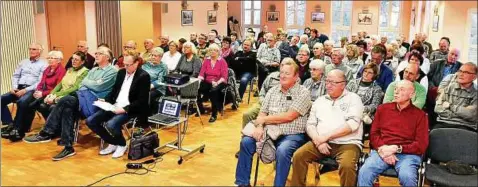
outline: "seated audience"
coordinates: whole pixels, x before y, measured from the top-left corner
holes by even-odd
[[[460,51],[456,48],[452,48],[449,52],[447,58],[443,60],[439,60],[432,63],[430,67],[430,71],[428,72],[429,88],[431,89],[439,86],[440,83],[447,75],[456,73],[460,68],[462,64],[462,63],[457,60],[460,58]]]
[[[203,106],[203,95],[211,100],[212,110],[211,118],[209,120],[210,124],[216,121],[218,111],[222,111],[223,104],[221,96],[222,95],[221,90],[225,88],[228,80],[228,66],[225,60],[219,57],[220,47],[216,44],[211,44],[209,47],[210,58],[205,59],[202,66],[198,77],[200,80],[200,86],[198,92],[198,98],[197,100],[199,109],[202,115],[206,112]]]
[[[234,60],[234,53],[231,47],[231,38],[226,36],[227,37],[224,37],[221,43],[222,44],[221,48],[220,57],[225,60],[228,64]]]
[[[339,69],[343,72],[345,73],[346,79],[348,81],[353,79],[354,77],[354,75],[352,73],[352,69],[343,62],[343,61],[345,54],[344,55],[345,51],[344,50],[340,48],[341,49],[334,49],[334,50],[331,57],[333,63],[326,65],[325,69],[325,73],[327,76],[329,72],[334,69]]]
[[[190,42],[194,44],[196,47],[198,45],[197,38],[197,33],[193,32],[190,34]]]
[[[119,59],[115,63],[111,64],[113,65],[118,69],[124,68],[123,59],[124,61],[124,55],[126,55],[128,51],[136,51],[136,45],[137,45],[135,41],[131,40],[128,40],[124,45],[122,51],[123,54],[117,58]]]
[[[235,184],[241,186],[250,186],[250,178],[253,156],[256,151],[256,142],[263,141],[264,128],[268,128],[268,126],[278,126],[282,135],[275,140],[276,150],[276,173],[274,181],[274,186],[285,186],[291,163],[291,159],[294,152],[306,142],[305,130],[305,126],[309,109],[311,104],[309,91],[297,82],[299,78],[297,64],[289,58],[285,58],[281,64],[280,71],[280,85],[274,86],[268,91],[263,103],[257,119],[253,122],[256,126],[252,137],[248,136],[243,136],[240,145],[239,157],[236,169],[235,180]]]
[[[431,62],[434,62],[440,60],[444,60],[447,58],[449,50],[450,43],[450,39],[447,37],[442,37],[440,40],[439,45],[439,49],[436,50],[431,53],[430,58],[429,58]]]
[[[348,44],[348,38],[346,37],[341,37],[340,40],[340,48],[345,49],[345,46],[349,45]]]
[[[231,45],[232,50],[234,54],[238,52],[241,45],[241,41],[239,40],[236,32],[234,31],[232,31],[230,35],[231,41],[232,42]]]
[[[258,71],[258,87],[261,87],[264,80],[267,76],[268,74],[279,70],[280,56],[280,52],[277,48],[273,47],[275,46],[275,41],[274,37],[272,33],[268,33],[265,35],[266,39],[266,43],[262,45],[261,46],[258,50],[257,55],[257,59],[260,63]]]
[[[93,62],[95,62],[95,58],[90,54],[88,52],[89,47],[87,46],[87,42],[85,41],[78,41],[77,46],[77,51],[79,51],[83,52],[86,56],[86,58],[84,66],[89,69],[91,69],[96,66],[98,65]],[[71,56],[65,65],[65,69],[68,69],[72,67],[72,58]]]
[[[416,53],[422,56],[423,60],[423,63],[421,63],[420,68],[421,68],[423,72],[427,74],[430,70],[430,66],[431,66],[429,59],[425,57],[424,53],[424,49],[422,44],[418,43],[411,46],[410,51],[405,55],[405,59],[409,59],[412,54],[415,53]],[[407,64],[407,61],[402,61],[397,68],[397,72],[401,71],[406,68]]]
[[[318,36],[318,30],[316,29],[311,29],[310,35],[310,39],[309,37],[307,44],[309,48],[309,51],[312,51],[313,46],[317,43],[324,43],[322,42],[324,41],[320,42],[319,34]]]
[[[359,60],[359,50],[357,46],[352,44],[346,46],[346,54],[345,58],[343,58],[342,63],[347,66],[351,68],[351,72],[353,76],[353,78],[356,78],[357,73],[360,68],[361,67],[365,64],[364,63],[360,58]]]
[[[8,138],[13,142],[19,141],[24,137],[26,132],[30,131],[33,119],[34,119],[36,110],[44,99],[62,79],[65,74],[65,70],[61,64],[63,57],[62,52],[58,51],[50,51],[47,58],[48,60],[48,66],[43,72],[41,80],[38,84],[35,90],[28,91],[23,97],[17,104],[18,108],[17,109],[15,118],[13,126],[14,128],[10,133]],[[42,117],[48,118],[47,113]]]
[[[373,186],[375,179],[384,171],[392,167],[397,171],[399,181],[401,186],[418,186],[418,170],[422,160],[422,156],[426,151],[428,144],[428,121],[425,112],[424,112],[410,103],[414,93],[414,87],[412,82],[405,80],[398,82],[395,94],[395,102],[384,104],[378,107],[372,126],[370,134],[370,142],[372,149],[370,155],[365,161],[359,172],[358,181],[358,186]]]
[[[149,62],[151,59],[151,51],[154,47],[154,41],[151,39],[146,39],[144,42],[144,47],[146,51],[142,52],[140,55],[140,56],[144,62]]]
[[[367,50],[367,43],[365,41],[361,40],[360,40],[356,43],[357,48],[358,46],[359,55],[358,53],[358,58],[363,62],[365,63],[367,58],[368,58],[369,55],[366,53],[365,53]]]
[[[201,61],[205,61],[203,60],[207,57],[209,57],[208,50],[209,44],[205,41],[207,41],[207,36],[205,34],[201,33],[198,37],[198,41],[197,48],[198,52],[197,54]]]
[[[63,98],[72,96],[77,103],[76,92],[79,88],[82,81],[85,78],[89,71],[84,65],[86,57],[84,53],[78,51],[73,54],[72,67],[68,69],[61,81],[46,97],[43,103],[41,103],[39,111],[45,116],[45,124],[42,130],[38,133],[24,138],[24,141],[28,143],[40,143],[49,142],[58,131],[61,131],[61,137],[60,141],[64,144],[69,143],[70,148],[72,144],[68,138],[73,139],[73,131],[72,127],[74,122],[73,115],[77,114],[78,105],[76,104],[76,108],[67,108],[63,109],[64,102]],[[62,123],[63,123],[72,128],[62,128]],[[69,112],[69,114],[61,115],[65,112]]]
[[[277,39],[277,41],[275,45],[275,48],[278,48],[280,50],[281,45],[284,43],[290,44],[289,43],[289,41],[287,39],[287,33],[283,32],[285,31],[281,31],[279,32],[278,30],[278,33],[276,37]],[[282,57],[282,51],[281,53],[281,59]]]
[[[397,70],[395,78],[396,81],[403,80],[404,69],[410,64],[415,64],[419,66],[420,66],[419,75],[417,82],[419,82],[426,90],[427,93],[428,91],[428,79],[425,72],[423,70],[423,63],[424,61],[423,56],[416,52],[412,52],[409,56],[409,57],[408,61],[403,61],[399,64],[402,65],[407,65],[402,68],[398,69]]]
[[[251,51],[252,44],[252,40],[246,39],[243,43],[243,51],[238,51],[234,56],[234,61],[228,63],[228,67],[232,69],[235,73],[236,77],[236,79],[240,80],[239,91],[240,98],[242,99],[245,92],[248,84],[252,80],[256,73],[257,69],[256,61],[257,61],[256,57],[256,53]]]
[[[291,39],[291,41],[288,47],[288,51],[286,56],[284,57],[289,57],[295,59],[300,48],[299,48],[298,44],[300,39],[299,36],[293,36]]]
[[[150,62],[146,62],[145,64],[141,66],[141,69],[148,73],[150,78],[150,92],[149,90],[150,112],[147,114],[154,114],[158,112],[159,106],[158,99],[162,96],[166,95],[166,87],[159,84],[164,82],[164,78],[168,73],[168,68],[166,64],[162,62],[163,52],[162,48],[158,47],[152,48],[152,57]],[[127,56],[135,56],[135,54],[131,54]]]
[[[317,60],[312,60],[309,65],[309,69],[311,77],[307,79],[303,82],[303,86],[307,88],[310,92],[312,102],[316,100],[319,97],[325,94],[325,92],[326,94],[324,73],[326,64],[321,60],[319,59],[315,59]]]
[[[399,63],[399,59],[395,56],[397,52],[395,48],[390,44],[386,44],[385,46],[387,51],[386,57],[384,61],[384,64],[388,66],[392,71],[394,74],[395,75],[397,67],[398,67]]]
[[[313,60],[317,59],[321,60],[327,65],[332,63],[330,57],[325,55],[324,50],[323,44],[321,43],[316,43],[313,47],[313,57],[310,59]]]
[[[361,78],[355,79],[350,81],[347,85],[346,89],[351,92],[358,94],[361,98],[364,108],[362,117],[364,124],[369,125],[371,124],[371,120],[373,120],[377,108],[382,102],[384,94],[380,87],[376,83],[375,81],[378,76],[378,66],[374,63],[369,63],[364,66],[363,75]]]
[[[426,88],[423,86],[418,82],[417,81],[420,75],[419,65],[415,64],[409,64],[405,70],[404,71],[403,76],[403,80],[406,80],[411,81],[414,87],[414,94],[411,99],[412,104],[421,110],[424,106],[426,101],[427,93]],[[394,95],[396,91],[398,83],[398,81],[394,81],[396,82],[391,83],[388,87],[385,94],[384,101],[382,102],[387,103],[392,102],[396,99]]]
[[[382,91],[385,91],[390,83],[393,81],[393,77],[394,77],[392,70],[387,66],[383,63],[385,59],[386,53],[386,49],[383,45],[379,44],[375,46],[374,46],[371,52],[371,56],[370,61],[364,63],[366,64],[371,62],[376,63],[379,67],[379,75],[377,79],[376,78],[376,82],[382,89]],[[362,75],[363,68],[358,72],[357,76],[359,79]]]
[[[178,40],[178,44],[177,51],[182,54],[182,51],[183,45],[187,40],[183,38],[181,38]]]
[[[182,52],[183,54],[179,60],[178,65],[177,65],[175,70],[174,71],[182,74],[186,74],[192,77],[193,77],[197,78],[199,74],[202,64],[202,63],[200,59],[197,54],[197,49],[194,44],[190,42],[186,42],[183,46],[183,50]]]
[[[169,44],[169,51],[168,51],[163,54],[162,62],[167,65],[168,69],[169,73],[170,72],[176,69],[178,63],[182,55],[181,54],[178,50],[178,42],[174,41],[170,41]]]
[[[214,29],[213,29],[209,32],[208,37],[208,45],[215,44],[220,45],[221,43],[221,42],[218,37],[218,32]]]
[[[396,40],[391,42],[391,45],[395,48],[396,52],[395,56],[399,61],[400,63],[404,59],[407,52],[407,48],[403,46],[402,45],[403,42],[400,36]]]
[[[162,48],[164,53],[168,52],[169,50],[169,41],[170,43],[169,37],[168,35],[164,35],[160,37],[160,45],[158,46]]]
[[[310,52],[308,48],[306,47],[302,47],[299,51],[296,58],[296,63],[298,64],[299,68],[299,77],[302,84],[306,79],[310,78],[309,63],[310,62],[309,60]]]
[[[326,86],[327,94],[318,98],[313,104],[307,122],[306,131],[311,140],[297,150],[294,155],[293,160],[291,186],[305,186],[308,167],[308,163],[328,157],[335,158],[339,164],[340,186],[355,186],[357,177],[356,171],[356,167],[361,151],[363,130],[361,121],[363,110],[363,105],[360,98],[357,94],[345,90],[347,80],[344,73],[340,70],[335,69],[330,71],[326,78]]]
[[[1,119],[3,127],[2,130],[2,137],[9,134],[13,129],[13,121],[11,113],[8,107],[9,104],[15,102],[20,103],[25,101],[28,97],[27,92],[35,90],[40,82],[42,77],[42,73],[44,72],[48,65],[46,61],[40,58],[41,53],[43,49],[41,45],[37,43],[33,43],[29,45],[29,58],[25,59],[20,62],[18,66],[15,70],[12,77],[12,90],[6,93],[1,96]]]
[[[307,40],[308,42],[308,37],[305,33],[304,35],[301,35],[299,40],[298,47],[299,49],[304,46],[307,46],[308,49]]]
[[[126,142],[122,132],[122,127],[131,117],[138,117],[142,121],[146,119],[149,108],[148,101],[148,95],[150,78],[147,72],[138,67],[138,56],[126,56],[124,60],[125,68],[120,70],[117,75],[112,91],[101,101],[114,105],[114,110],[112,111],[101,109],[86,119],[86,123],[90,129],[102,138],[109,146],[98,153],[101,155],[107,155],[113,153],[112,158],[121,158],[127,149]],[[105,127],[101,124],[106,122]]]
[[[469,62],[462,65],[456,73],[448,75],[440,84],[438,89],[439,95],[436,100],[435,112],[438,114],[437,123],[433,128],[458,128],[477,131],[477,124],[478,120],[477,111],[477,106],[478,102],[477,97],[477,91],[475,83],[473,83],[477,76],[477,67],[473,62]]]

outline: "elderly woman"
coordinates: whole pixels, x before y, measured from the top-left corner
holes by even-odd
[[[324,50],[323,44],[317,42],[317,43],[314,44],[313,49],[313,58],[312,56],[311,60],[319,59],[323,61],[326,65],[329,64],[331,64],[331,59],[330,57],[325,55]]]
[[[326,64],[322,60],[318,59],[315,59],[310,62],[309,66],[309,70],[311,74],[311,78],[308,79],[304,81],[303,86],[310,90],[311,94],[311,98],[312,102],[316,100],[319,97],[325,94],[325,92],[326,94],[324,73]]]
[[[222,46],[220,56],[223,59],[229,64],[230,63],[234,60],[234,52],[232,51],[231,44],[231,38],[226,36],[226,37],[223,38],[222,42]]]
[[[35,110],[44,99],[55,87],[62,79],[66,72],[64,68],[61,64],[63,57],[62,52],[58,51],[50,51],[47,58],[48,60],[48,66],[43,72],[41,80],[35,90],[30,91],[26,93],[26,99],[21,101],[17,103],[18,107],[13,126],[14,128],[10,133],[8,138],[13,142],[21,140],[30,129],[33,120],[35,115]],[[45,119],[49,116],[44,116]]]
[[[242,99],[248,84],[252,79],[256,73],[257,68],[256,65],[256,53],[251,51],[253,42],[252,40],[246,39],[243,43],[243,51],[240,51],[236,53],[234,57],[234,61],[228,63],[228,67],[229,67],[235,72],[236,78],[240,80],[239,93],[239,94],[241,98]]]
[[[150,114],[158,113],[158,104],[157,99],[166,94],[166,87],[159,84],[164,82],[164,76],[168,74],[168,67],[165,63],[161,62],[164,53],[161,47],[156,47],[152,49],[152,56],[151,61],[144,64],[141,68],[149,74],[151,83],[150,86],[150,90],[149,94],[150,98],[150,104],[151,110]],[[136,54],[129,54],[130,56],[134,56]]]
[[[352,44],[346,46],[346,55],[344,59],[342,61],[345,65],[349,66],[352,70],[351,70],[354,77],[355,78],[361,66],[362,67],[364,63],[360,58],[359,60],[359,50],[357,46]]]
[[[331,57],[333,51],[334,45],[335,42],[332,40],[328,40],[324,42],[324,55],[330,57]]]
[[[380,86],[375,83],[376,78],[378,77],[379,71],[378,66],[374,63],[369,63],[364,66],[363,74],[361,78],[350,81],[347,85],[346,89],[351,92],[358,94],[361,98],[362,102],[364,106],[363,114],[363,118],[364,123],[370,125],[375,113],[377,108],[382,102],[384,94]]]
[[[305,35],[301,35],[300,38],[298,45],[299,49],[303,46],[307,46],[308,49],[308,43],[307,45],[308,39],[308,35],[304,34]]]
[[[210,58],[204,60],[203,65],[201,68],[200,73],[198,77],[200,80],[200,86],[198,92],[198,106],[201,113],[204,114],[203,100],[201,95],[203,95],[210,98],[212,107],[212,113],[209,122],[212,123],[216,121],[218,111],[222,110],[222,100],[220,96],[221,94],[221,90],[226,87],[227,82],[228,78],[228,66],[225,60],[219,57],[220,47],[216,44],[211,44],[209,47]]]
[[[171,41],[168,43],[169,47],[169,51],[163,54],[162,60],[167,66],[169,71],[173,71],[176,67],[181,57],[180,51],[179,53],[178,49],[179,45],[178,42],[174,41]]]
[[[389,67],[395,75],[395,73],[399,63],[399,59],[395,56],[397,52],[397,51],[391,44],[387,44],[385,45],[387,52],[386,57],[383,63]]]
[[[67,145],[72,149],[72,142],[68,141],[73,139],[73,120],[70,121],[66,116],[63,120],[61,113],[66,112],[71,112],[71,110],[64,110],[60,103],[61,99],[65,97],[74,97],[83,79],[85,78],[89,71],[84,65],[86,58],[85,54],[77,50],[72,57],[72,67],[68,69],[60,84],[59,83],[45,99],[38,110],[45,116],[51,112],[51,117],[45,118],[47,119],[44,127],[39,133],[24,138],[24,141],[28,143],[34,143],[47,142],[51,140],[53,134],[55,134],[61,129],[61,139],[59,140],[62,144]]]

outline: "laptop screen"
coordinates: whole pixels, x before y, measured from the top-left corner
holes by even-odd
[[[171,116],[179,117],[180,116],[181,104],[180,102],[174,100],[164,99],[163,99],[160,105],[160,113],[163,114]]]

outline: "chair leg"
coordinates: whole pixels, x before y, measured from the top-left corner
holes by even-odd
[[[75,125],[75,132],[74,139],[74,143],[78,143],[79,130],[80,124],[80,120],[77,120],[74,125]]]
[[[253,90],[253,79],[251,79],[250,84],[250,86],[248,96],[248,105],[249,105],[251,97],[251,93]]]
[[[257,179],[259,170],[259,164],[260,164],[259,160],[260,160],[259,156],[255,157],[257,158],[256,161],[256,166],[255,170],[254,181],[253,186],[255,187],[257,183]]]
[[[227,88],[226,91],[224,93],[223,106],[221,111],[221,115],[224,116],[225,107],[225,103],[227,92]]]
[[[204,126],[201,116],[201,113],[198,106],[197,102],[195,102],[197,112],[202,126]]]

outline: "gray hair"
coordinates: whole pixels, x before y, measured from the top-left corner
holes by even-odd
[[[60,59],[63,59],[63,53],[60,51],[50,51],[48,54],[48,56],[52,56]]]
[[[314,59],[316,60],[312,60],[309,65],[309,68],[316,68],[324,70],[326,65],[325,62],[319,59]]]
[[[322,50],[324,46],[323,45],[322,43],[316,42],[313,47],[314,48],[319,48],[319,50]]]
[[[183,46],[182,51],[184,54],[184,47],[187,46],[191,47],[192,54],[197,54],[197,49],[196,47],[192,42],[188,41],[184,43]]]
[[[160,47],[154,47],[151,52],[151,53],[156,55],[163,56],[164,52],[162,48]]]

